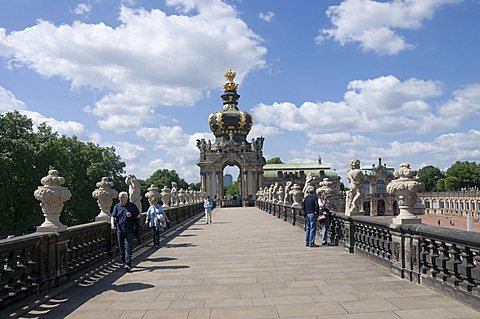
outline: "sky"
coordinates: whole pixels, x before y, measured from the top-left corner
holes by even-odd
[[[198,138],[215,139],[206,122],[210,113],[221,110],[225,70],[232,68],[237,74],[239,108],[254,115],[254,124],[248,139],[265,136],[264,155],[266,159],[278,156],[285,162],[316,162],[320,155],[323,164],[332,166],[344,178],[350,159],[357,158],[366,166],[377,163],[379,157],[390,167],[398,168],[401,162],[409,162],[415,170],[430,164],[445,170],[456,161],[480,161],[480,0],[405,0],[383,1],[361,0],[149,0],[90,0],[68,1],[34,0],[0,0],[0,113],[17,110],[31,118],[36,126],[44,121],[59,133],[103,146],[113,146],[126,164],[126,173],[145,179],[158,169],[174,169],[189,182],[199,182],[198,151],[195,145]]]

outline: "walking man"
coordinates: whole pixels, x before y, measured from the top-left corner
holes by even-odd
[[[112,230],[116,230],[117,234],[118,246],[121,253],[123,265],[126,272],[131,272],[131,264],[134,229],[135,223],[139,214],[137,206],[128,200],[128,193],[123,191],[119,193],[119,203],[115,205],[112,213],[111,222],[111,226]]]
[[[206,196],[208,197],[204,200],[205,216],[205,224],[212,223],[211,218],[211,213],[213,204],[210,198],[210,196]]]
[[[306,222],[306,246],[313,247],[319,247],[315,242],[317,215],[319,211],[319,206],[318,201],[314,193],[314,188],[310,185],[306,190],[307,195],[304,199],[302,205],[303,211],[305,212]]]

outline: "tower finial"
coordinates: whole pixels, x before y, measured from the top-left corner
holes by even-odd
[[[227,83],[224,84],[223,87],[225,91],[236,91],[238,88],[238,84],[234,83],[233,81],[236,76],[236,74],[230,67],[224,74],[225,78],[227,79]]]

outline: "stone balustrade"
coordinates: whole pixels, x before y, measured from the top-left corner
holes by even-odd
[[[90,268],[94,269],[102,264],[107,264],[115,260],[118,256],[116,234],[112,232],[110,224],[109,211],[116,193],[108,179],[104,178],[97,185],[98,189],[92,194],[98,201],[101,212],[97,221],[81,225],[66,227],[59,222],[59,218],[63,204],[70,196],[68,189],[62,186],[64,181],[55,170],[51,170],[48,175],[42,179],[43,186],[39,186],[34,195],[41,203],[45,221],[36,233],[0,240],[0,309],[10,306],[15,307],[17,302],[22,301],[26,298],[44,294],[68,281],[72,281]],[[170,221],[170,227],[175,227],[203,212],[203,203],[193,201],[180,206],[163,208]],[[145,213],[141,213],[140,228],[141,243],[134,238],[134,252],[152,241],[152,233],[145,223]],[[151,188],[150,193],[159,195],[157,189]]]
[[[329,243],[343,248],[346,252],[358,254],[386,267],[392,274],[410,281],[425,285],[457,299],[476,309],[480,309],[480,234],[459,230],[449,229],[421,224],[394,224],[386,220],[368,216],[347,216],[343,213],[333,213],[332,222],[329,229]],[[256,206],[262,210],[278,218],[303,228],[305,221],[300,213],[300,209],[292,206],[257,199]]]

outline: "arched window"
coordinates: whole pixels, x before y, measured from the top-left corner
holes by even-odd
[[[386,189],[385,182],[382,180],[378,180],[377,183],[377,194],[386,194]]]
[[[363,194],[365,195],[369,195],[370,193],[370,182],[368,181],[364,181],[363,184]]]

